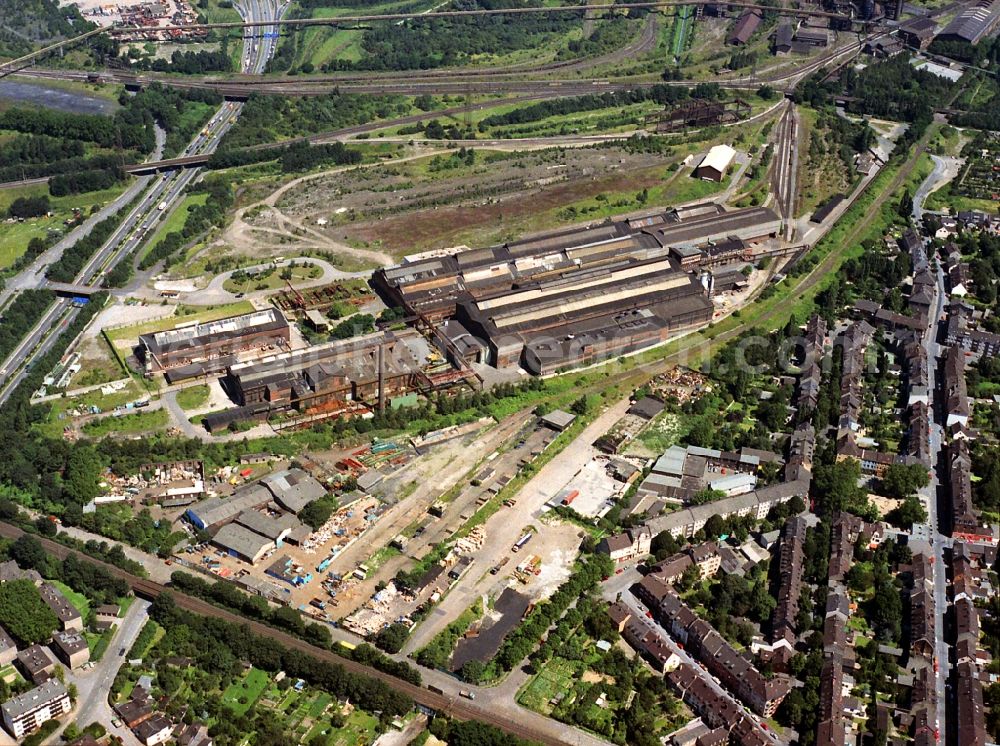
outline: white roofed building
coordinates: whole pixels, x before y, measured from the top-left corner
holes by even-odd
[[[735,159],[736,151],[729,145],[721,144],[712,147],[696,168],[693,175],[697,178],[719,181],[723,179],[727,171]]]

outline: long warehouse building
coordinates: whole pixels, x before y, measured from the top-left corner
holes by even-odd
[[[289,323],[278,309],[269,308],[264,310],[203,323],[180,326],[170,330],[140,335],[137,356],[144,366],[147,375],[163,371],[169,383],[225,370],[227,366],[238,361],[240,353],[252,350],[266,350],[273,347],[287,348],[290,338]]]
[[[412,330],[380,332],[292,351],[230,366],[223,384],[235,401],[242,406],[265,403],[273,407],[302,408],[338,402],[374,402],[379,394],[379,383],[381,377],[384,398],[394,397],[433,384],[424,370],[436,353],[422,336]]]
[[[402,264],[375,272],[373,285],[387,303],[432,324],[446,322],[439,327],[450,343],[449,355],[503,367],[518,365],[539,375],[637,350],[663,341],[679,331],[706,323],[712,318],[711,285],[702,275],[718,242],[739,243],[742,255],[750,255],[749,244],[778,235],[781,229],[780,217],[767,207],[729,211],[713,203],[578,228],[567,229],[483,249],[431,252],[407,258]]]

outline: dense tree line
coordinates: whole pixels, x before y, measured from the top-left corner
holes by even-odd
[[[432,719],[429,726],[431,733],[451,746],[532,746],[533,742],[518,738],[487,724],[476,721],[469,721],[451,720],[439,715]]]
[[[956,40],[934,39],[928,48],[929,52],[950,58],[982,68],[990,68],[1000,63],[1000,37],[994,37],[981,40],[978,44],[972,44],[966,41]]]
[[[199,616],[178,608],[169,594],[163,594],[154,601],[149,611],[150,617],[169,631],[185,626],[190,634],[184,635],[185,642],[172,652],[196,658],[199,666],[210,672],[234,672],[242,661],[248,661],[255,667],[270,672],[285,671],[288,676],[300,678],[338,697],[345,697],[368,712],[378,712],[388,721],[406,714],[413,706],[412,700],[397,692],[381,681],[348,672],[342,666],[321,661],[308,654],[286,648],[273,640],[253,634],[247,628],[219,619]]]
[[[355,150],[348,149],[342,142],[336,142],[327,144],[311,145],[306,142],[301,142],[288,147],[282,154],[280,160],[282,171],[286,173],[294,172],[326,165],[348,165],[360,163],[362,159],[361,153]]]
[[[562,59],[584,57],[594,57],[612,52],[626,45],[632,32],[636,27],[624,16],[615,16],[599,21],[590,36],[571,40],[564,49],[560,50],[557,58]]]
[[[45,289],[27,289],[18,294],[0,319],[0,361],[6,360],[17,345],[41,317],[45,311],[54,301],[56,296],[53,291]]]
[[[539,603],[505,639],[491,662],[485,667],[477,661],[471,661],[462,668],[461,676],[475,684],[481,679],[511,670],[530,654],[552,625],[565,613],[569,606],[598,585],[602,579],[613,572],[613,562],[605,555],[585,555],[577,564],[570,576],[547,601]]]
[[[52,137],[63,137],[73,140],[91,142],[103,147],[139,148],[144,152],[150,152],[152,147],[145,148],[146,138],[140,121],[137,126],[130,122],[118,121],[118,116],[112,117],[84,114],[76,114],[41,108],[35,109],[12,107],[0,112],[0,128],[28,134],[42,135]]]
[[[0,587],[0,625],[22,644],[28,645],[49,639],[58,626],[58,620],[53,611],[44,603],[37,588],[31,580],[20,579],[3,583]]]
[[[952,239],[959,251],[965,256],[971,257],[969,268],[976,299],[984,304],[993,304],[997,297],[997,285],[1000,280],[1000,236],[986,231],[964,231]]]
[[[213,227],[222,225],[227,211],[232,206],[234,197],[230,183],[220,177],[196,184],[189,193],[208,193],[205,203],[189,207],[187,217],[181,230],[169,233],[143,257],[139,264],[140,269],[145,270],[164,260],[169,260],[190,241]],[[117,275],[108,281],[118,279]]]
[[[39,434],[32,425],[44,421],[48,414],[48,406],[32,406],[30,397],[61,358],[69,344],[93,318],[107,300],[106,294],[97,293],[61,333],[49,351],[40,357],[28,371],[0,410],[0,483],[7,484],[19,501],[28,506],[44,501],[60,502],[74,499],[72,495],[64,492],[62,476],[67,467],[72,447],[61,438],[51,439]]]
[[[50,204],[48,196],[44,195],[39,196],[19,197],[12,201],[8,208],[7,213],[10,218],[23,219],[38,217],[45,215],[50,211]]]
[[[284,149],[280,148],[254,149],[240,149],[227,148],[217,150],[210,156],[206,166],[209,170],[225,169],[274,161],[279,158]]]
[[[128,178],[117,159],[108,159],[113,161],[103,168],[82,170],[58,175],[51,177],[49,181],[49,191],[54,196],[64,196],[108,189]]]
[[[334,92],[318,96],[277,97],[252,94],[244,106],[237,122],[223,139],[219,150],[227,150],[342,128],[409,113],[411,107],[404,97],[395,95],[383,96]]]
[[[324,65],[324,71],[343,69],[393,70],[413,70],[455,65],[482,54],[498,55],[521,49],[536,48],[554,35],[564,34],[581,24],[580,13],[560,13],[440,18],[415,18],[403,24],[381,24],[366,30],[361,43],[365,53],[360,61],[335,59]],[[535,0],[525,3],[514,0],[456,0],[450,6],[458,10],[498,9],[541,5]]]
[[[128,151],[117,155],[103,154],[86,157],[73,157],[45,162],[28,162],[18,164],[16,160],[4,161],[0,158],[0,163],[11,164],[0,167],[0,180],[9,181],[46,177],[50,177],[49,190],[54,197],[106,188],[124,179],[125,175],[121,167],[124,162],[138,160],[137,153]]]
[[[45,275],[47,279],[56,282],[72,282],[87,262],[100,247],[108,240],[127,214],[132,204],[124,209],[98,222],[91,230],[63,252],[59,259],[52,263],[47,269]]]
[[[132,95],[123,92],[119,99],[120,108],[111,116],[68,113],[44,108],[11,107],[0,112],[0,128],[35,136],[93,143],[100,147],[151,153],[155,145],[154,123],[160,125],[170,137],[187,139],[202,123],[184,115],[188,105],[196,103],[214,105],[221,103],[221,97],[213,91],[193,89],[184,91],[154,84]],[[92,162],[90,170],[97,166],[104,169],[112,169],[111,164]],[[21,166],[18,161],[3,159],[4,167]],[[23,155],[31,158],[34,151],[28,149]],[[114,167],[120,166],[120,161],[114,161]]]
[[[0,163],[7,164],[31,164],[46,163],[85,156],[84,145],[82,141],[43,135],[18,135],[0,145]]]
[[[675,86],[657,85],[648,88],[554,99],[514,109],[508,112],[489,116],[480,121],[478,130],[485,132],[491,127],[540,121],[549,117],[579,112],[627,106],[650,101],[665,105],[671,105],[687,99],[691,96],[692,89]]]
[[[9,554],[22,569],[34,569],[45,577],[59,580],[97,604],[113,602],[117,599],[132,593],[129,584],[102,567],[72,554],[61,560],[47,553],[38,540],[33,536],[26,534],[16,540],[10,548]],[[46,518],[42,518],[47,524],[55,526]]]
[[[904,54],[868,66],[859,71],[849,66],[845,69],[842,80],[845,93],[857,99],[848,104],[848,111],[886,117],[901,121],[909,121],[930,116],[933,108],[945,101],[953,86],[949,81],[934,74],[914,67],[910,62],[908,55]]]
[[[4,20],[0,28],[0,57],[15,57],[32,52],[36,43],[48,43],[61,39],[75,36],[95,26],[83,18],[75,4],[62,7],[54,0],[0,0],[0,19]]]
[[[362,645],[351,651],[336,645],[332,645],[329,630],[322,624],[306,621],[299,611],[289,606],[271,607],[263,597],[245,594],[228,581],[218,581],[211,583],[184,572],[175,571],[171,576],[171,584],[183,593],[203,599],[301,638],[318,647],[330,650],[415,684],[420,685],[420,673],[404,662],[397,662],[368,645]]]
[[[950,82],[924,70],[919,70],[909,63],[909,54],[903,54],[869,65],[860,71],[852,67],[846,68],[839,80],[824,81],[822,72],[808,78],[791,93],[795,103],[806,103],[817,109],[832,105],[834,97],[840,93],[853,98],[845,107],[852,113],[872,115],[910,123],[909,127],[897,143],[898,150],[903,151],[918,140],[933,119],[933,108],[946,102],[954,86]]]
[[[976,442],[972,449],[973,466],[974,472],[980,479],[974,483],[974,496],[976,504],[982,509],[995,513],[1000,513],[1000,455],[997,451],[996,447],[984,442]],[[997,413],[994,407],[994,422]]]
[[[201,50],[197,51],[175,50],[171,55],[170,61],[159,57],[153,60],[143,59],[133,62],[134,66],[140,69],[161,72],[169,72],[187,74],[200,74],[212,72],[233,72],[233,61],[227,52],[222,50]]]
[[[837,300],[842,305],[848,305],[858,298],[870,299],[886,305],[901,313],[904,309],[902,294],[887,296],[886,288],[894,289],[899,288],[903,281],[912,272],[912,261],[908,253],[900,252],[894,257],[884,249],[877,240],[870,239],[862,242],[863,253],[846,261],[841,271],[846,280]]]
[[[859,486],[861,474],[859,463],[852,458],[843,461],[831,463],[827,459],[824,463],[814,464],[814,470],[811,491],[816,503],[816,511],[822,515],[832,515],[838,511],[845,511],[858,515],[866,520],[873,521],[878,519],[878,511],[868,500],[866,487]]]

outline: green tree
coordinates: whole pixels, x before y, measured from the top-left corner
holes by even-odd
[[[50,608],[43,602],[38,589],[31,580],[22,579],[0,584],[0,624],[12,635],[23,643],[31,644],[47,640],[58,626],[58,620]]]
[[[919,464],[891,464],[885,471],[881,479],[882,490],[887,496],[899,499],[903,499],[914,494],[929,484],[929,477],[926,467]]]
[[[409,635],[409,628],[405,625],[397,622],[389,625],[381,629],[376,635],[373,641],[376,646],[385,651],[391,654],[397,653],[401,650]]]
[[[474,659],[466,662],[461,669],[461,677],[464,681],[474,684],[480,683],[485,672],[486,667],[483,662]]]
[[[40,570],[47,568],[48,556],[38,539],[28,534],[24,534],[16,540],[10,549],[10,556],[21,568]]]
[[[102,468],[100,459],[96,451],[92,446],[85,444],[76,446],[69,457],[64,476],[64,484],[66,493],[79,503],[86,503],[100,494],[100,476]]]
[[[680,578],[677,584],[679,590],[686,592],[694,588],[701,580],[701,572],[697,565],[692,564],[685,569]]]

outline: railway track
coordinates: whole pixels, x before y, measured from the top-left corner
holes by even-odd
[[[786,240],[790,240],[790,226],[795,217],[798,125],[795,106],[791,101],[787,101],[786,109],[777,126],[777,135],[772,162],[772,190],[776,197],[779,211],[786,225]]]
[[[137,74],[108,69],[97,72],[38,69],[18,71],[22,76],[65,80],[92,81],[95,76],[102,81],[139,86],[157,83],[175,87],[217,90],[226,95],[241,96],[252,92],[275,95],[321,95],[336,90],[361,93],[392,93],[415,95],[438,92],[452,94],[475,93],[481,94],[547,92],[555,96],[646,87],[665,83],[661,81],[639,81],[599,79],[528,79],[524,76],[536,76],[559,72],[574,72],[620,61],[655,48],[658,24],[654,21],[646,24],[640,37],[628,45],[605,55],[586,59],[490,68],[454,68],[414,71],[368,71],[332,73],[315,76],[285,76],[263,77],[237,74],[230,76],[176,76],[165,74]],[[875,32],[865,37],[836,47],[792,71],[759,76],[753,81],[738,77],[716,79],[720,86],[741,89],[755,89],[764,83],[777,86],[786,83],[793,85],[806,76],[833,63],[835,69],[859,53],[865,42],[879,37],[884,32]],[[688,79],[665,82],[669,85],[692,86],[703,81]]]
[[[141,578],[44,537],[36,537],[46,551],[61,560],[72,554],[101,567],[129,584],[135,594],[151,601],[168,591],[179,608],[199,615],[220,619],[246,627],[251,632],[264,638],[269,638],[288,648],[293,649],[330,664],[340,666],[352,673],[380,680],[398,692],[410,697],[416,703],[459,720],[476,720],[489,724],[517,737],[553,746],[570,746],[574,741],[555,738],[530,726],[510,718],[491,713],[486,707],[479,707],[468,701],[434,692],[311,644],[275,628],[246,618],[197,598],[178,592],[152,580]],[[10,523],[0,522],[0,537],[15,540],[26,533]]]

